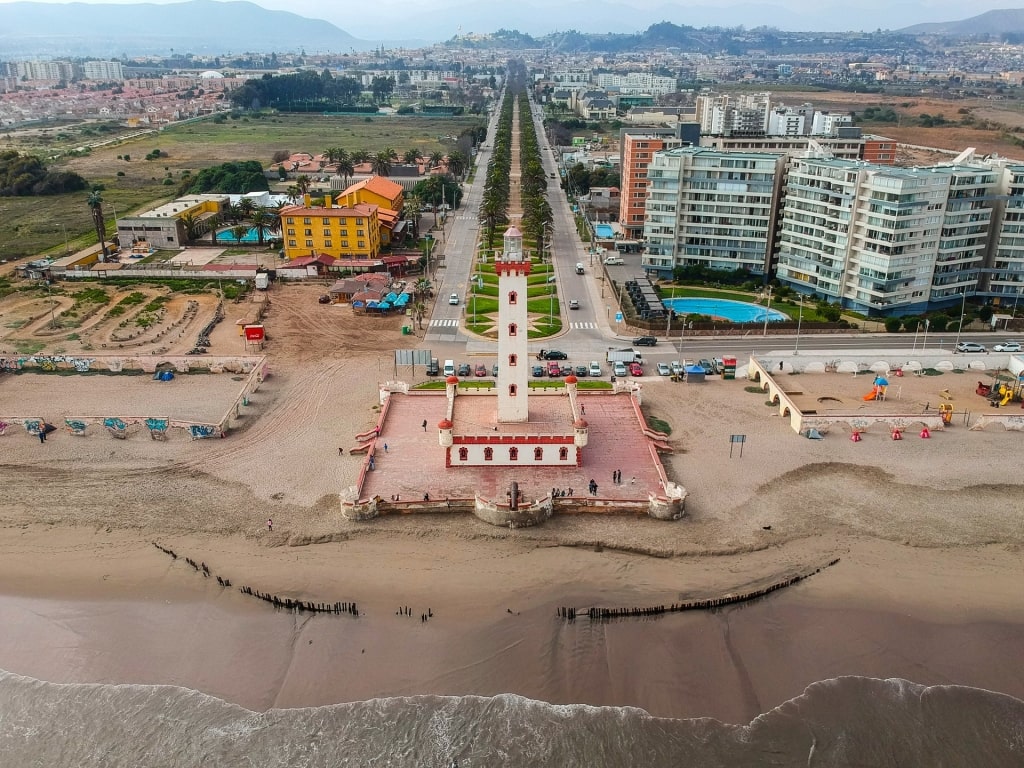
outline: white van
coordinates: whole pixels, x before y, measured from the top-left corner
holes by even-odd
[[[624,265],[624,261],[621,256],[614,255],[604,258],[604,265]]]
[[[585,273],[585,269],[583,263],[578,262],[575,266],[575,271],[577,275],[582,275]]]
[[[450,376],[454,376],[456,371],[455,364],[453,360],[445,360],[443,368],[443,375],[446,377]]]

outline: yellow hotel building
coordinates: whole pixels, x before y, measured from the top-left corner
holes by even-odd
[[[353,260],[377,260],[381,246],[381,225],[377,205],[361,203],[342,207],[311,207],[307,196],[306,204],[282,208],[280,214],[285,254],[288,259],[310,256],[329,255],[340,259]]]

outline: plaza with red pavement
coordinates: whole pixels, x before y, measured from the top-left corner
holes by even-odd
[[[446,417],[447,399],[444,393],[393,394],[374,448],[374,470],[367,472],[359,497],[390,499],[397,495],[401,501],[420,501],[428,493],[431,500],[472,499],[477,493],[488,499],[502,499],[515,480],[527,499],[540,499],[553,489],[573,490],[574,496],[608,500],[647,501],[649,493],[662,494],[664,470],[650,439],[643,432],[642,416],[628,393],[578,393],[578,403],[582,406],[589,429],[589,442],[582,450],[582,465],[565,467],[515,466],[476,466],[446,467],[446,450],[439,444],[437,424]],[[454,434],[572,434],[573,420],[567,395],[530,395],[530,422],[514,424],[499,424],[496,419],[497,396],[484,395],[457,395],[453,417]],[[591,496],[587,488],[592,478],[598,485],[597,495]],[[621,471],[621,485],[611,482],[614,471]]]

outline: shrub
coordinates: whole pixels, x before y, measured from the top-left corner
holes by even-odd
[[[898,333],[901,329],[903,322],[901,318],[897,317],[890,317],[885,319],[884,324],[885,328],[888,333]]]

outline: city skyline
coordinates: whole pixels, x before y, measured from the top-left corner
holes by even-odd
[[[514,29],[534,35],[573,30],[590,33],[612,31],[629,33],[639,31],[661,21],[690,26],[758,27],[770,26],[789,31],[868,31],[901,28],[920,23],[957,21],[994,10],[1007,10],[1024,7],[1022,0],[981,0],[967,8],[950,0],[925,0],[894,5],[883,0],[868,0],[854,5],[836,0],[823,0],[810,9],[803,0],[707,0],[695,5],[657,0],[605,0],[597,2],[571,2],[555,6],[529,1],[497,10],[492,6],[460,0],[383,0],[377,6],[382,12],[369,17],[354,16],[346,7],[325,5],[314,0],[244,0],[269,10],[287,11],[307,18],[324,20],[363,40],[443,40],[459,34],[494,32],[499,29]],[[86,5],[139,5],[136,0],[77,0]],[[183,0],[149,0],[156,5],[174,4]],[[34,0],[46,4],[67,4],[54,0]],[[21,0],[0,0],[1,5]]]

